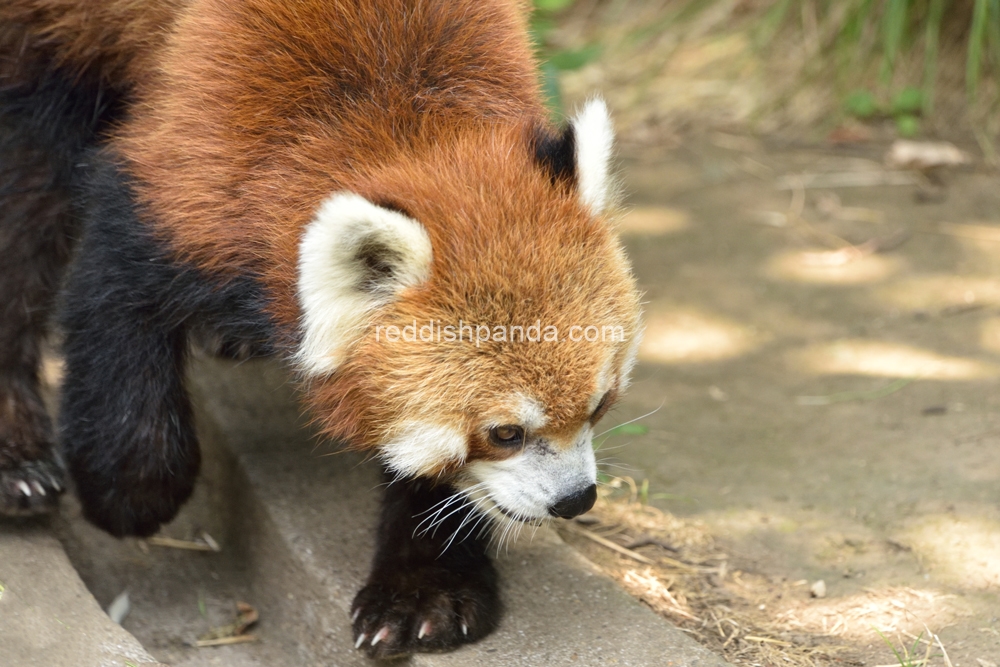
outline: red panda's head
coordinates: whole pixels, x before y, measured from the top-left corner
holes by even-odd
[[[406,156],[361,175],[352,191],[331,193],[316,213],[300,242],[298,292],[302,315],[302,338],[297,360],[306,378],[307,396],[325,432],[376,453],[399,476],[441,477],[461,488],[486,513],[528,520],[577,514],[592,505],[596,472],[592,443],[595,424],[625,388],[640,334],[638,295],[630,269],[605,211],[613,192],[607,173],[613,134],[603,102],[589,103],[559,138],[527,125],[495,124],[430,133],[434,141],[416,142]]]

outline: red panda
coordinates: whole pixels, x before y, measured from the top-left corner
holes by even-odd
[[[641,331],[635,280],[606,213],[615,193],[609,171],[613,134],[605,105],[593,100],[562,129],[551,127],[541,99],[522,5],[502,0],[9,0],[0,7],[0,144],[9,158],[0,170],[0,503],[4,514],[45,510],[61,489],[63,455],[88,519],[115,535],[149,535],[172,518],[192,491],[200,460],[183,375],[189,339],[203,330],[254,354],[274,354],[288,362],[299,382],[301,399],[324,435],[377,456],[389,477],[372,570],[351,611],[356,647],[377,658],[453,648],[489,634],[500,618],[499,587],[480,522],[508,525],[576,515],[592,507],[596,494],[592,428],[625,388]],[[57,429],[61,455],[38,398],[38,347],[67,261],[59,310],[66,364]]]

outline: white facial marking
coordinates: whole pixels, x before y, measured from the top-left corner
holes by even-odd
[[[388,442],[381,446],[381,455],[390,471],[400,476],[409,477],[432,474],[448,463],[463,463],[467,455],[467,440],[460,432],[450,427],[423,422],[414,421],[407,424]]]
[[[636,364],[638,352],[643,336],[643,331],[641,327],[635,334],[630,342],[625,354],[621,367],[620,374],[620,383],[619,387],[622,392],[628,387],[631,382],[631,373]]]
[[[572,121],[576,146],[576,163],[581,201],[595,214],[601,213],[608,204],[612,194],[612,186],[609,175],[609,165],[613,149],[614,133],[608,109],[603,100],[597,98],[588,102]]]
[[[612,349],[608,353],[604,362],[597,376],[596,383],[597,390],[591,396],[589,402],[589,409],[591,412],[595,410],[606,393],[614,385],[615,379],[614,358],[617,350]]]
[[[336,369],[349,347],[361,333],[372,311],[389,302],[403,289],[420,284],[429,276],[432,254],[429,237],[420,223],[400,213],[377,206],[357,195],[341,192],[330,197],[321,205],[315,218],[306,229],[300,244],[298,290],[302,313],[304,336],[296,356],[300,367],[309,375],[327,374]],[[381,271],[372,277],[372,268],[366,264],[365,250],[380,253]]]
[[[496,505],[508,514],[526,520],[549,517],[549,509],[560,500],[585,489],[596,482],[596,463],[591,442],[593,432],[589,423],[576,434],[572,446],[566,449],[557,449],[554,444],[530,439],[523,452],[514,457],[500,461],[476,461],[466,468],[473,479],[483,484],[482,489]]]
[[[523,394],[516,394],[516,406],[514,412],[516,416],[516,424],[523,426],[526,430],[531,431],[541,429],[548,422],[548,418],[545,413],[544,406],[537,400]]]

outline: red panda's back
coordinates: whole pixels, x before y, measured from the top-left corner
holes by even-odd
[[[120,91],[127,90],[134,81],[145,76],[154,65],[156,50],[163,42],[178,12],[188,4],[187,0],[6,0],[0,6],[0,80],[7,84],[38,77],[43,70],[60,69],[70,78],[100,79],[101,84]]]
[[[320,202],[336,189],[349,189],[357,175],[424,143],[444,140],[463,126],[479,123],[515,123],[528,118],[544,119],[522,3],[510,0],[276,0],[194,0],[181,15],[158,63],[158,74],[139,86],[135,111],[115,141],[136,180],[140,202],[181,254],[210,270],[243,270],[258,257],[293,264],[299,229],[310,220]]]

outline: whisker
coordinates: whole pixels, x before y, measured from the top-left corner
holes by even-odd
[[[462,511],[464,509],[473,505],[475,501],[473,499],[463,496],[465,500],[462,504],[430,525],[422,534],[423,535],[430,531],[431,531],[431,537],[435,537],[437,529],[450,517],[458,512]]]
[[[628,472],[635,472],[639,469],[625,464],[621,464],[602,462],[598,462],[597,465],[600,468],[612,468]]]
[[[437,511],[422,520],[414,529],[414,536],[422,525],[429,522],[429,525],[419,535],[424,535],[433,527],[443,521],[454,512],[448,514],[443,517],[439,516],[453,504],[463,500],[468,501],[470,498],[468,494],[471,491],[478,490],[478,487],[484,486],[484,484],[477,484],[464,491],[459,491],[434,505],[431,509],[441,506]],[[431,510],[426,510],[423,514]],[[421,516],[419,514],[413,516]]]
[[[467,495],[471,492],[485,486],[485,482],[481,482],[463,490],[456,490],[456,493],[443,499],[428,509],[413,515],[414,518],[432,511],[437,507],[442,504],[450,502],[456,497],[464,494]]]
[[[610,428],[599,434],[592,437],[599,437],[604,435],[612,431],[617,428],[630,424],[650,416],[654,414],[660,410],[664,406],[665,402],[662,402],[659,407],[655,409],[650,412]]]
[[[475,501],[475,502],[467,515],[456,529],[451,535],[442,549],[442,554],[449,548],[463,528],[472,516],[483,516],[477,512],[481,505],[488,500],[488,496],[484,496]]]
[[[461,509],[470,500],[462,494],[456,494],[452,501],[443,506],[431,516],[425,518],[415,529],[415,531],[426,523],[426,527],[419,533],[422,536],[439,525],[453,513]],[[457,504],[458,506],[451,512],[442,516],[442,513]]]
[[[500,536],[497,546],[496,554],[498,558],[506,540],[506,537],[515,522],[515,519],[506,515],[503,515],[506,522]]]
[[[595,453],[599,451],[602,452],[609,452],[625,448],[631,445],[631,441],[622,444],[607,448],[604,448],[604,444],[610,438],[606,438],[599,443],[598,443],[594,449]]]
[[[484,532],[495,526],[496,522],[496,518],[490,514],[484,513],[483,516],[489,520],[484,522],[476,535],[477,539],[481,538]]]

